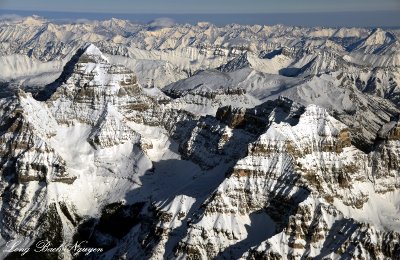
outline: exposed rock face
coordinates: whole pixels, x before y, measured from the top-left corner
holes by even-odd
[[[351,145],[344,125],[328,115],[326,111],[314,106],[309,106],[301,116],[297,124],[293,126],[284,121],[278,124],[274,121],[282,116],[283,110],[271,110],[269,118],[271,124],[266,132],[262,134],[248,146],[248,155],[236,163],[230,176],[219,187],[204,205],[204,211],[197,221],[190,226],[187,237],[182,242],[178,248],[178,253],[187,256],[193,255],[215,257],[222,251],[224,255],[237,254],[236,249],[228,247],[253,236],[244,226],[253,220],[247,216],[254,214],[258,218],[272,219],[267,226],[263,226],[265,232],[273,234],[278,227],[288,224],[281,220],[285,214],[292,215],[298,204],[310,194],[315,192],[322,197],[329,195],[343,200],[355,207],[360,207],[365,201],[365,196],[359,191],[355,190],[348,192],[350,181],[354,179],[346,174],[356,174],[356,169],[346,170],[351,167],[346,165],[344,159],[355,152],[346,149]],[[237,117],[232,115],[226,109],[217,114],[220,118],[229,122],[236,127]],[[239,110],[240,121],[245,121],[245,113]],[[326,166],[323,170],[313,163],[314,161]],[[224,218],[230,218],[229,223],[218,221]],[[290,117],[287,110],[286,118]],[[361,161],[357,159],[348,161]],[[331,170],[336,166],[337,170]]]
[[[396,141],[400,140],[400,126],[398,121],[397,123],[390,131],[388,137],[388,139],[392,141]]]
[[[400,186],[400,184],[398,180],[400,163],[399,159],[400,149],[399,144],[400,144],[398,136],[399,130],[399,122],[392,122],[388,125],[392,127],[386,134],[384,140],[380,140],[377,145],[376,149],[369,155],[370,163],[372,167],[372,178],[375,183],[380,184],[377,187],[377,192],[382,192],[393,191],[397,190]]]
[[[398,247],[395,245],[399,238],[399,233],[380,231],[366,224],[360,224],[351,219],[344,218],[342,214],[332,206],[322,203],[316,203],[310,198],[299,204],[299,206],[294,215],[290,217],[287,225],[282,233],[274,236],[248,252],[244,255],[252,259],[279,259],[285,257],[290,257],[295,259],[310,258],[343,258],[356,259],[360,258],[371,259],[391,259],[399,254]],[[285,252],[280,248],[283,243],[286,247]]]
[[[68,183],[73,182],[76,177],[67,173],[65,162],[61,156],[45,141],[55,133],[50,129],[45,129],[46,122],[36,123],[35,120],[40,120],[40,113],[45,111],[45,108],[40,106],[40,104],[33,100],[30,95],[23,92],[19,92],[19,100],[13,111],[9,114],[7,118],[4,118],[3,133],[1,137],[2,147],[2,171],[6,174],[15,172],[18,182],[41,181],[49,182],[54,181],[63,181]],[[46,123],[51,122],[49,118]]]
[[[314,106],[302,107],[284,100],[278,102],[266,104],[254,110],[233,110],[227,107],[218,111],[217,116],[221,123],[209,117],[203,119],[192,129],[192,136],[184,140],[184,153],[192,160],[203,165],[212,162],[216,156],[228,156],[223,152],[217,152],[220,142],[226,139],[236,147],[240,147],[240,141],[234,141],[235,135],[244,136],[261,131],[259,137],[254,140],[241,138],[244,143],[249,142],[246,156],[236,162],[227,179],[225,179],[188,222],[188,229],[177,244],[174,256],[179,257],[203,258],[226,257],[237,258],[243,255],[247,257],[268,259],[272,258],[293,257],[297,259],[304,257],[343,257],[390,258],[399,254],[392,241],[397,241],[399,233],[377,230],[368,224],[363,224],[343,215],[334,205],[343,205],[355,209],[366,208],[365,204],[377,194],[390,192],[397,189],[398,167],[395,175],[388,173],[381,176],[371,176],[371,172],[378,172],[373,165],[373,158],[354,147],[347,126],[333,118],[324,109]],[[173,203],[161,209],[160,217],[161,239],[166,240],[178,223],[184,223],[187,210],[170,212]],[[384,249],[385,242],[393,244],[390,250]],[[250,127],[266,123],[265,129]],[[229,156],[233,162],[241,157]],[[213,168],[217,164],[208,164],[207,168]],[[238,118],[245,124],[236,124]],[[391,188],[387,187],[386,183],[391,183]],[[380,237],[379,241],[374,237]]]
[[[151,167],[151,163],[141,149],[141,135],[128,126],[128,119],[119,112],[118,108],[124,111],[132,108],[140,97],[135,98],[135,94],[141,93],[144,100],[149,100],[135,83],[135,76],[122,66],[112,66],[96,47],[89,45],[80,56],[72,71],[47,102],[36,101],[31,94],[20,90],[15,97],[2,101],[0,148],[2,180],[2,222],[1,237],[7,240],[18,239],[23,236],[30,241],[27,246],[41,239],[47,239],[60,243],[71,241],[77,225],[88,213],[93,214],[111,199],[103,191],[115,189],[125,194],[127,187],[126,182],[135,185],[137,177],[133,173],[140,175]],[[86,203],[85,200],[71,200],[68,196],[82,196],[89,200],[100,199],[90,206],[78,206]],[[112,172],[115,176],[105,177],[106,183],[98,184],[93,188],[88,180],[96,182],[96,178],[104,178],[106,172]],[[54,257],[71,258],[69,252],[57,252]],[[113,150],[119,149],[119,156],[111,158],[106,154]],[[83,165],[87,165],[89,170],[81,170]],[[79,193],[70,192],[75,189],[80,189]]]
[[[97,146],[104,148],[124,143],[127,141],[131,141],[134,143],[140,142],[141,134],[136,133],[133,129],[126,125],[125,120],[121,114],[117,111],[110,105],[105,109],[103,114],[99,119],[98,124],[96,124],[92,132],[89,136],[88,140],[92,145]]]
[[[83,123],[95,124],[105,110],[107,105],[109,104],[124,110],[145,111],[151,104],[148,97],[142,94],[140,87],[136,83],[136,77],[128,70],[125,67],[117,65],[111,65],[108,61],[94,45],[88,45],[74,66],[73,71],[70,77],[58,87],[56,91],[47,102],[50,108],[55,115],[58,122],[65,123],[69,123],[74,120],[78,120]]]

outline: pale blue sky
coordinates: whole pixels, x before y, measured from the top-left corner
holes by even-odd
[[[90,12],[123,13],[157,13],[170,14],[185,13],[274,13],[325,12],[386,11],[400,11],[400,0],[150,0],[141,1],[137,0],[0,0],[0,9],[7,10],[51,11],[70,12]]]

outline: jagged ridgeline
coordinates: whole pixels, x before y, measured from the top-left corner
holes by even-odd
[[[305,28],[280,26],[258,26],[230,25],[219,27],[206,23],[155,28],[116,19],[78,24],[56,24],[36,16],[10,21],[0,21],[0,96],[0,190],[0,258],[11,259],[400,259],[400,253],[400,70],[399,30],[350,28]]]

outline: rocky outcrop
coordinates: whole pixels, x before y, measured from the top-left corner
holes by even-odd
[[[105,204],[116,199],[108,196],[111,190],[120,191],[122,195],[115,195],[119,200],[138,183],[138,177],[151,167],[151,163],[142,149],[141,135],[132,129],[131,122],[118,111],[143,111],[135,106],[135,99],[152,100],[140,93],[140,89],[135,82],[135,76],[123,66],[112,66],[95,46],[88,46],[80,55],[71,71],[66,66],[66,73],[55,84],[61,83],[47,102],[35,100],[30,93],[19,90],[15,96],[1,101],[0,148],[1,191],[3,195],[1,201],[2,213],[0,234],[3,242],[24,237],[29,241],[28,246],[42,239],[50,239],[56,248],[63,243],[71,242],[76,229],[88,214],[93,215]],[[66,259],[73,258],[67,251],[55,254],[42,254],[43,257],[56,257]],[[117,151],[118,156],[109,156]],[[14,253],[9,257],[19,257]],[[29,253],[28,257],[38,257]],[[3,252],[2,257],[7,254]]]
[[[392,235],[387,232],[377,231],[372,227],[343,216],[333,204],[334,200],[340,200],[342,204],[359,210],[376,193],[389,192],[396,188],[396,177],[387,173],[373,181],[370,174],[372,170],[370,156],[351,145],[351,135],[345,125],[330,116],[325,109],[309,105],[296,124],[291,125],[283,120],[279,123],[274,122],[254,141],[249,144],[247,156],[236,162],[231,174],[216,190],[203,205],[203,210],[189,226],[186,235],[177,246],[176,256],[190,257],[211,258],[220,256],[237,258],[244,254],[250,257],[273,258],[292,257],[296,259],[307,257],[346,255],[354,257],[358,254],[368,257],[377,257],[390,258],[398,255],[397,249],[387,252],[383,250],[369,251],[370,248],[382,248],[385,242],[370,243],[368,238],[360,239],[365,236],[365,232],[384,237]],[[234,116],[227,116],[229,109],[219,113],[219,118],[236,123]],[[348,234],[335,227],[339,222],[349,226]],[[256,240],[252,231],[262,229],[264,236]],[[334,237],[343,237],[332,250],[329,245],[335,241]],[[276,120],[277,110],[270,112],[270,120]],[[374,191],[361,188],[367,184],[374,187]],[[243,112],[239,112],[242,122],[245,117]],[[391,183],[393,188],[389,189],[384,183]],[[254,247],[258,249],[248,251],[244,248]],[[323,198],[323,202],[317,202],[316,197]],[[359,247],[361,251],[354,251],[354,247]],[[258,246],[264,238],[267,241]],[[386,182],[387,178],[394,178]],[[332,218],[336,220],[324,221]]]
[[[112,105],[108,105],[105,109],[104,113],[99,119],[98,123],[94,127],[92,131],[89,136],[88,142],[90,142],[93,146],[103,148],[125,143],[126,141],[130,141],[134,143],[139,143],[141,138],[140,134],[136,133],[133,129],[126,125],[126,120]]]
[[[279,259],[285,257],[289,257],[294,259],[313,258],[343,258],[356,259],[360,258],[371,259],[392,259],[398,257],[399,253],[399,249],[396,245],[399,238],[399,233],[395,232],[380,231],[367,224],[358,223],[352,219],[345,218],[338,210],[331,206],[323,203],[314,202],[310,198],[300,204],[294,215],[290,217],[288,223],[283,232],[272,237],[260,245],[249,250],[244,255],[251,259]],[[284,244],[284,250],[281,249]]]
[[[41,181],[48,182],[57,181],[71,183],[77,178],[67,172],[65,161],[47,142],[46,137],[51,136],[52,132],[48,129],[42,128],[43,125],[38,124],[34,122],[44,109],[37,111],[30,111],[37,103],[23,92],[19,92],[19,103],[11,113],[8,118],[4,119],[3,132],[0,138],[2,144],[1,148],[2,160],[2,171],[4,174],[15,173],[18,182],[21,183],[32,181]]]
[[[80,56],[73,68],[71,75],[60,85],[47,102],[50,109],[59,123],[70,123],[76,119],[83,123],[95,124],[104,112],[108,104],[112,105],[119,108],[124,111],[142,112],[150,108],[152,104],[151,99],[144,95],[136,82],[136,78],[131,71],[120,65],[111,65],[98,48],[93,45],[89,45]],[[136,116],[133,112],[131,117]]]

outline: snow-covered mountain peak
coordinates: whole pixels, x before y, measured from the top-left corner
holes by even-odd
[[[321,119],[325,119],[334,122],[336,125],[336,123],[340,124],[340,122],[339,122],[327,113],[326,109],[325,109],[313,104],[310,105],[309,105],[305,108],[305,112],[300,118],[300,124],[303,120],[305,123],[308,122],[313,121]]]
[[[84,50],[79,60],[79,62],[83,63],[87,62],[88,63],[109,63],[109,61],[105,55],[100,51],[100,49],[93,44],[89,44]]]
[[[112,65],[104,54],[94,45],[91,44],[83,49],[78,50],[76,54],[65,67],[61,77],[66,77],[65,82],[76,87],[83,88],[87,86],[94,86],[102,88],[114,88],[114,92],[118,90],[122,84],[123,85],[136,84],[136,77],[134,76],[132,71],[121,65]]]
[[[40,26],[42,25],[47,21],[41,17],[37,16],[38,15],[32,15],[34,16],[30,16],[23,20],[22,24],[29,26]]]
[[[112,18],[109,20],[105,20],[107,21],[102,22],[103,25],[111,27],[116,26],[123,28],[127,26],[129,23],[129,21],[127,20],[120,19],[116,18]]]
[[[375,29],[374,29],[370,35],[369,35],[365,41],[365,45],[379,45],[384,44],[387,40],[388,33],[385,31],[379,28]]]
[[[373,54],[377,54],[397,59],[398,52],[398,48],[399,44],[396,36],[393,32],[380,29],[381,28],[376,28],[366,37],[360,40],[354,44],[349,46],[350,51],[361,51],[365,53]]]
[[[206,22],[202,21],[204,22],[198,22],[196,26],[198,26],[200,28],[206,28],[212,25],[211,24],[210,22]]]
[[[311,143],[318,139],[329,140],[331,141],[333,138],[337,138],[341,130],[345,130],[346,126],[328,114],[329,113],[325,109],[315,105],[308,105],[305,110],[301,115],[298,122],[295,126],[292,126],[286,122],[282,122],[278,124],[275,121],[279,120],[279,114],[274,116],[273,122],[271,126],[265,134],[261,135],[259,141],[262,142],[267,143],[269,139],[287,140],[291,140],[295,142],[305,142],[304,139]]]

